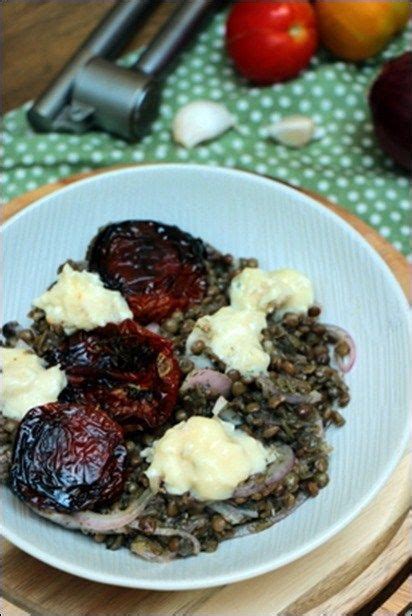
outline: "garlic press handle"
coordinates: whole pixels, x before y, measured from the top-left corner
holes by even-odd
[[[188,41],[192,36],[196,27],[215,4],[215,0],[181,0],[177,7],[165,24],[160,30],[137,62],[133,68],[147,75],[156,76],[164,70],[174,58],[178,52]]]
[[[157,0],[120,0],[108,14],[102,20],[48,88],[37,100],[27,114],[30,122],[35,130],[46,131],[58,130],[61,122],[60,117],[69,103],[75,78],[82,68],[94,57],[110,59],[125,45],[135,31],[140,20],[144,18],[149,9],[153,9],[158,4]]]

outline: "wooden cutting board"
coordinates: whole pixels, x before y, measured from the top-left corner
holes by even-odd
[[[2,539],[4,604],[0,612],[5,616],[19,616],[25,614],[19,608],[43,616],[150,616],[194,615],[215,616],[272,616],[276,615],[293,616],[340,616],[353,613],[379,592],[409,559],[410,505],[409,456],[406,454],[383,489],[351,524],[325,544],[299,560],[275,571],[244,582],[205,590],[166,592],[126,589],[92,582],[67,574],[42,563]],[[409,287],[407,260],[372,229],[355,216],[311,193],[312,197],[345,219],[374,247],[392,270],[407,295]],[[6,220],[28,205],[42,197],[91,174],[80,174],[37,189],[15,199],[3,207],[2,219]]]

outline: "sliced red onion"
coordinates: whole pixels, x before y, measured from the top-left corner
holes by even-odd
[[[190,542],[192,546],[193,550],[193,555],[198,555],[201,549],[201,545],[197,538],[191,533],[173,528],[162,527],[158,527],[154,532],[155,535],[160,536],[170,536],[168,537],[176,536],[186,540]]]
[[[47,519],[68,529],[104,534],[113,533],[122,533],[127,532],[127,526],[139,516],[140,516],[153,496],[153,494],[148,488],[139,498],[134,501],[123,511],[119,510],[106,514],[101,514],[90,511],[84,511],[73,514],[69,514],[47,511],[31,507],[34,512]]]
[[[205,389],[208,394],[215,395],[228,396],[231,390],[232,382],[228,376],[215,370],[208,368],[204,368],[202,369],[196,369],[189,373],[182,385],[181,390],[183,392],[194,387],[199,386]]]
[[[198,540],[194,535],[187,531],[170,527],[156,527],[150,534],[152,535],[169,537],[176,536],[186,540],[190,542],[192,546],[193,550],[193,554],[196,555],[200,552],[201,548],[200,542]],[[135,520],[129,525],[131,529],[140,531],[145,532],[146,527],[144,521],[143,523],[138,520]]]
[[[291,508],[280,511],[264,519],[265,524],[267,528],[279,522],[287,517],[295,511],[298,507],[302,505],[307,498],[306,494],[299,493],[296,499],[295,503]],[[260,522],[259,521],[241,525],[234,529],[234,534],[231,536],[234,538],[246,536],[254,533],[260,531],[259,526]]]
[[[80,525],[78,521],[74,519],[73,515],[69,514],[60,513],[46,510],[41,510],[29,505],[30,509],[36,514],[67,529],[74,530],[80,530]]]
[[[258,517],[258,512],[252,509],[248,509],[240,507],[236,507],[227,503],[223,502],[214,502],[209,504],[208,503],[208,508],[215,512],[220,514],[223,518],[232,525],[236,525],[241,523],[245,521],[245,519]]]
[[[306,403],[314,404],[322,398],[321,394],[315,390],[312,391],[308,394],[292,393],[284,392],[277,388],[271,379],[263,376],[256,379],[257,382],[260,386],[265,396],[279,396],[281,400],[291,405],[296,405]]]
[[[90,511],[84,511],[77,513],[73,516],[79,523],[81,530],[97,532],[101,533],[117,531],[127,526],[143,513],[147,505],[153,496],[153,492],[149,489],[146,489],[139,498],[134,501],[123,511],[119,510],[108,514],[101,514]]]
[[[287,444],[278,444],[275,448],[278,455],[277,459],[268,465],[262,482],[258,480],[259,475],[255,475],[251,477],[242,484],[237,487],[233,493],[232,498],[246,498],[282,480],[290,471],[293,467],[295,461],[295,457],[292,449]]]
[[[354,340],[348,331],[338,326],[329,324],[325,324],[325,325],[330,333],[337,337],[338,341],[343,341],[347,343],[349,348],[349,354],[342,358],[335,351],[335,359],[339,369],[342,372],[346,374],[352,369],[355,363],[357,355],[356,346]]]

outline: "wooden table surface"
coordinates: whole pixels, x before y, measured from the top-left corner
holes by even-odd
[[[3,37],[3,62],[1,78],[2,110],[7,111],[38,95],[45,87],[102,17],[114,4],[116,0],[7,0],[1,3]],[[374,614],[381,616],[400,613],[411,600],[411,578],[407,570],[403,570],[388,588],[384,589],[373,605],[365,607],[364,615]],[[169,0],[158,5],[146,23],[125,48],[126,51],[134,49],[149,40],[173,9],[176,2]],[[0,613],[5,616],[19,616],[26,613],[5,601],[0,605]]]
[[[2,78],[3,112],[38,96],[109,9],[115,4],[115,0],[6,0],[1,2],[3,34],[3,55]],[[126,51],[135,49],[149,40],[172,11],[176,4],[175,0],[171,0],[161,3],[156,0],[152,0],[156,8],[142,28],[125,48]]]

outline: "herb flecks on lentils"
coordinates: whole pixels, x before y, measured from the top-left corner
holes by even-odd
[[[238,428],[269,446],[276,443],[285,443],[291,447],[295,455],[294,467],[277,483],[266,485],[263,476],[255,476],[257,489],[251,496],[226,500],[227,510],[214,511],[210,503],[196,501],[189,493],[179,496],[168,494],[163,487],[152,497],[134,527],[111,533],[89,533],[96,542],[103,543],[112,551],[124,546],[141,557],[158,562],[165,562],[173,558],[193,555],[199,551],[214,552],[221,541],[267,528],[293,510],[307,497],[315,497],[329,482],[328,468],[330,448],[325,439],[325,430],[329,425],[342,426],[345,420],[337,408],[346,406],[350,399],[348,389],[338,370],[332,366],[334,353],[343,356],[350,351],[319,319],[322,309],[313,305],[306,314],[288,313],[278,322],[275,312],[268,316],[267,326],[263,332],[262,346],[271,357],[267,376],[263,379],[245,379],[234,369],[227,373],[232,382],[228,405],[225,410],[235,417]],[[193,360],[185,355],[186,341],[198,318],[214,313],[229,302],[228,292],[232,278],[244,268],[258,266],[257,259],[235,259],[207,246],[207,291],[201,303],[191,306],[186,312],[176,311],[160,324],[160,334],[172,340],[183,378],[195,368]],[[122,494],[114,508],[124,510],[148,488],[148,480],[145,474],[148,464],[141,453],[172,426],[194,415],[210,417],[217,397],[197,386],[180,392],[173,416],[165,425],[152,432],[137,432],[127,436],[127,480]],[[40,356],[58,345],[65,335],[62,329],[48,325],[43,311],[34,308],[29,315],[32,325],[24,330],[16,323],[8,323],[3,327],[4,345],[13,347],[24,342]],[[0,479],[6,481],[17,422],[0,417]],[[192,348],[193,355],[205,355],[214,369],[225,372],[226,366],[207,348]],[[108,514],[113,508],[99,511]],[[77,264],[78,269],[83,269],[85,264]]]

